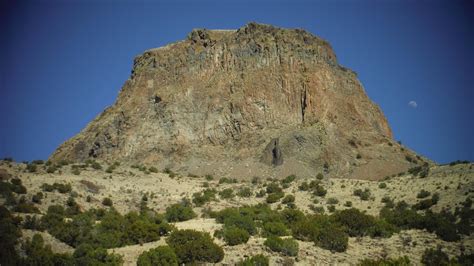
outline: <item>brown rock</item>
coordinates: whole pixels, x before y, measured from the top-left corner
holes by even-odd
[[[331,176],[375,179],[403,171],[415,164],[405,161],[405,154],[414,154],[393,142],[391,130],[379,107],[368,98],[355,72],[339,65],[329,43],[303,30],[278,28],[268,25],[250,23],[237,30],[193,30],[185,40],[147,51],[135,58],[131,77],[125,83],[114,105],[108,108],[77,135],[60,146],[51,157],[52,161],[62,159],[80,161],[92,158],[127,161],[131,163],[156,164],[161,167],[171,167],[174,171],[242,177],[263,176],[284,176],[292,173],[302,176],[314,176],[325,169]]]

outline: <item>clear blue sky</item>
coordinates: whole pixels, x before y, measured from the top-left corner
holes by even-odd
[[[198,4],[182,1],[165,2],[113,1],[30,1],[0,0],[0,110],[1,114],[0,139],[0,157],[11,156],[16,160],[46,159],[58,145],[77,133],[107,106],[113,103],[124,81],[129,77],[134,57],[145,50],[182,39],[194,28],[238,28],[251,21],[272,24],[283,27],[303,28],[329,41],[335,50],[341,64],[357,72],[370,98],[381,106],[393,129],[395,138],[419,153],[441,163],[459,159],[474,161],[474,50],[474,1],[301,1],[205,1]],[[418,106],[409,105],[409,101],[415,101]]]

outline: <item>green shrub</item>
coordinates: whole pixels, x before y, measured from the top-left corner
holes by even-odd
[[[311,215],[292,224],[292,233],[295,238],[304,241],[312,241],[319,247],[333,251],[342,252],[346,250],[348,245],[348,236],[344,229],[332,221],[329,216],[323,215]]]
[[[58,167],[55,165],[51,165],[47,167],[46,170],[47,173],[53,173],[57,171]]]
[[[32,237],[31,241],[28,239],[23,243],[22,248],[25,252],[25,256],[22,260],[21,265],[52,265],[54,264],[61,265],[67,264],[72,265],[74,261],[70,255],[62,254],[54,254],[52,251],[50,246],[44,244],[44,240],[40,234],[36,234]]]
[[[295,201],[295,196],[290,194],[290,195],[285,196],[282,200],[283,205],[284,204],[288,204],[296,202]]]
[[[324,179],[324,177],[322,173],[318,173],[316,177],[319,181],[320,180]]]
[[[256,196],[257,198],[261,198],[265,196],[266,195],[266,191],[267,190],[263,189],[261,190],[258,192],[257,192]]]
[[[33,173],[37,172],[37,165],[35,164],[27,164],[26,169],[28,172]]]
[[[219,184],[228,184],[237,183],[237,179],[233,178],[232,180],[232,178],[228,178],[224,177],[225,178],[221,178],[219,181]]]
[[[101,170],[102,168],[102,166],[100,165],[101,164],[95,161],[92,161],[91,163],[91,167],[96,170]]]
[[[282,188],[276,183],[271,183],[267,185],[266,189],[266,193],[270,194],[273,193],[282,193]]]
[[[350,207],[348,208],[352,207],[352,202],[350,201],[346,201],[344,204],[345,207]]]
[[[378,187],[381,189],[383,189],[387,188],[387,187],[386,183],[382,182],[383,183],[379,183]]]
[[[0,245],[0,265],[20,265],[20,259],[16,251],[15,247],[18,243],[18,240],[22,235],[21,231],[18,227],[14,217],[13,217],[8,209],[4,206],[0,204],[0,234],[1,238]]]
[[[424,198],[425,198],[431,195],[431,193],[430,192],[423,189],[417,194],[417,198],[421,199]]]
[[[105,206],[109,206],[110,208],[113,204],[113,201],[109,198],[107,197],[103,199],[102,204]]]
[[[313,192],[315,196],[323,197],[327,194],[327,190],[322,186],[318,184],[317,184],[314,189]]]
[[[32,202],[39,204],[41,204],[41,202],[44,196],[42,192],[37,192],[36,194],[32,196]]]
[[[193,195],[193,199],[192,201],[195,206],[200,207],[204,205],[205,203],[216,200],[216,198],[215,196],[217,192],[215,189],[206,189],[206,190],[199,192],[194,193]]]
[[[40,213],[39,209],[37,207],[30,203],[24,202],[19,202],[13,209],[13,211],[21,213]]]
[[[371,193],[369,189],[367,188],[363,189],[365,190],[357,189],[355,190],[353,194],[356,196],[358,196],[360,199],[365,201],[369,199],[371,195]]]
[[[60,193],[64,194],[72,191],[72,188],[70,184],[54,183],[53,186],[54,189],[56,190]]]
[[[297,256],[299,248],[299,247],[298,243],[293,239],[283,239],[279,237],[276,237],[273,236],[269,237],[265,240],[264,245],[271,249],[270,250],[281,253],[288,256]]]
[[[123,264],[123,260],[120,255],[112,254],[108,254],[106,249],[101,247],[94,247],[88,244],[83,244],[76,248],[73,254],[74,260],[74,265],[109,265],[118,266]]]
[[[154,173],[158,173],[158,169],[157,168],[152,166],[152,167],[149,168],[149,172]]]
[[[299,210],[295,209],[284,209],[280,214],[282,218],[284,223],[289,226],[304,219],[305,219],[305,217],[304,213]]]
[[[240,266],[268,266],[269,264],[269,258],[261,254],[259,254],[252,257],[248,258],[247,258],[236,265]]]
[[[5,182],[3,183],[5,187],[6,188],[2,189],[7,195],[9,193],[6,191],[14,192],[18,194],[26,194],[27,192],[26,186],[25,188],[23,185],[21,179],[17,178],[12,178],[11,180],[10,178],[10,183]]]
[[[301,183],[298,187],[299,190],[302,191],[308,191],[310,189],[309,184],[305,181]]]
[[[339,200],[335,198],[328,198],[326,202],[328,203],[326,204],[334,205],[339,203]]]
[[[421,262],[425,265],[450,265],[450,263],[449,256],[444,252],[442,250],[440,246],[438,246],[437,249],[426,249],[422,257]]]
[[[282,184],[289,184],[293,182],[296,178],[296,176],[294,175],[290,175],[288,176],[281,181]]]
[[[40,231],[46,230],[40,219],[38,219],[36,215],[30,216],[31,215],[27,215],[23,223],[23,228],[28,229]]]
[[[375,225],[375,218],[369,215],[367,215],[354,208],[350,208],[352,209],[348,209],[340,211],[333,216],[336,222],[347,228],[347,233],[352,237],[369,235],[368,234],[369,229]]]
[[[246,230],[250,235],[254,235],[257,232],[255,223],[253,219],[250,215],[244,215],[239,211],[243,211],[246,209],[242,208],[237,209],[235,208],[228,208],[215,213],[213,216],[218,223],[223,223],[225,227],[230,227],[234,226]]]
[[[245,230],[235,226],[228,226],[223,229],[223,237],[225,241],[228,245],[232,246],[244,243],[248,243],[247,242],[250,237],[249,233]]]
[[[192,230],[177,230],[170,234],[170,235],[166,241],[170,247],[174,250],[178,258],[178,263],[183,264],[194,263],[198,262],[205,263],[205,262],[214,263],[220,262],[224,258],[224,253],[223,249],[214,243],[208,233],[203,233]]]
[[[336,211],[336,207],[334,205],[331,205],[327,206],[328,211],[331,213],[335,212]]]
[[[172,205],[167,208],[166,209],[165,218],[166,216],[167,221],[172,222],[184,221],[189,220],[197,216],[191,207],[181,203],[177,203]]]
[[[213,176],[208,174],[208,175],[205,176],[205,179],[208,181],[212,181],[214,179]]]
[[[142,253],[138,258],[137,263],[138,266],[143,266],[164,265],[178,265],[178,259],[176,255],[173,250],[168,246],[158,246],[157,248],[151,249]]]
[[[228,188],[226,189],[225,189],[219,192],[219,196],[223,199],[230,199],[234,198],[235,194],[234,196],[233,189],[229,188]]]
[[[423,210],[428,209],[434,205],[436,205],[439,199],[439,195],[440,194],[436,193],[429,199],[425,199],[420,201],[414,205],[413,206],[414,209],[419,210]]]
[[[241,188],[240,188],[237,194],[240,197],[247,198],[252,196],[253,195],[252,190],[248,187],[243,187]]]
[[[284,193],[282,192],[274,192],[276,193],[272,193],[268,194],[267,199],[266,197],[266,202],[270,204],[273,203],[277,202],[282,198],[284,197]]]
[[[348,236],[343,229],[338,227],[330,224],[325,226],[323,230],[322,230],[317,234],[315,239],[313,240],[316,244],[322,248],[332,251],[339,252],[343,252],[347,249],[348,243]]]
[[[265,236],[284,236],[288,235],[288,230],[285,224],[281,222],[268,222],[263,225],[264,233]]]
[[[44,183],[41,185],[41,189],[46,192],[52,192],[54,190],[54,186],[50,184]]]
[[[80,175],[81,173],[80,169],[76,167],[77,168],[73,168],[72,170],[72,174],[76,175]]]

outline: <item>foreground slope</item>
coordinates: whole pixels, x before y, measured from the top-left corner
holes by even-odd
[[[373,216],[378,217],[381,210],[392,202],[396,205],[403,201],[410,206],[416,206],[433,198],[436,194],[437,200],[417,211],[421,215],[430,211],[437,213],[456,213],[464,206],[470,210],[470,227],[474,226],[472,218],[472,205],[466,205],[474,197],[474,164],[464,164],[437,166],[421,169],[426,175],[413,171],[386,178],[382,181],[370,181],[347,179],[332,179],[320,175],[318,179],[309,179],[297,177],[288,181],[269,179],[255,179],[251,182],[239,182],[229,179],[215,177],[189,176],[181,176],[169,171],[165,173],[148,172],[149,167],[139,166],[117,166],[110,171],[95,170],[89,166],[64,166],[52,173],[45,172],[48,167],[39,165],[34,173],[28,173],[26,165],[2,162],[0,166],[2,173],[7,173],[10,178],[19,177],[27,189],[26,202],[31,203],[32,196],[41,191],[45,196],[41,202],[32,204],[41,210],[39,214],[15,213],[20,216],[33,215],[40,217],[46,213],[49,206],[58,205],[68,206],[69,200],[72,196],[82,212],[94,208],[110,208],[103,205],[103,198],[111,198],[114,207],[123,214],[133,211],[139,211],[146,195],[148,207],[159,212],[165,212],[168,207],[187,198],[193,202],[192,207],[198,216],[185,221],[173,223],[176,229],[192,229],[212,234],[226,226],[209,217],[209,212],[234,207],[240,207],[268,202],[270,184],[279,184],[285,196],[294,195],[293,204],[285,203],[282,198],[269,205],[272,210],[297,209],[308,215],[324,212],[330,214],[354,208]],[[457,239],[421,228],[404,228],[388,237],[375,237],[365,236],[349,237],[347,249],[342,252],[332,252],[309,241],[296,240],[300,247],[296,256],[286,256],[280,253],[271,251],[264,243],[267,237],[263,231],[251,236],[247,243],[235,245],[229,245],[217,236],[213,238],[216,243],[224,248],[225,255],[222,264],[235,264],[248,256],[263,254],[270,257],[271,264],[297,263],[295,265],[354,265],[364,259],[394,258],[407,256],[413,265],[420,265],[425,249],[440,247],[452,259],[464,254],[472,254],[474,249],[474,239],[472,233],[462,235]],[[138,256],[143,252],[161,245],[166,245],[166,237],[156,241],[108,249],[110,253],[122,254],[125,265],[135,265]],[[72,248],[47,235],[44,240],[53,246],[55,252],[74,252]],[[215,199],[199,204],[195,199],[198,192],[216,189]],[[63,193],[54,190],[50,192],[44,190],[44,184],[71,184],[71,191]],[[304,185],[314,181],[326,190],[325,194],[313,192]],[[23,239],[32,236],[35,231],[23,230]],[[249,188],[250,194],[240,194],[242,188]],[[231,196],[223,192],[229,189],[233,192]],[[445,229],[455,225],[450,223]],[[357,193],[358,189],[364,193]]]
[[[406,170],[423,160],[393,141],[391,130],[379,107],[369,99],[355,73],[339,64],[329,43],[303,30],[297,29],[284,29],[262,24],[251,23],[237,30],[193,30],[185,40],[147,51],[135,58],[131,77],[125,83],[116,101],[77,135],[60,146],[49,159],[55,160],[84,161],[88,159],[117,160],[140,163],[155,163],[162,169],[166,167],[182,173],[215,174],[237,177],[268,176],[282,177],[293,173],[309,177],[323,171],[331,176],[364,179],[377,179]]]

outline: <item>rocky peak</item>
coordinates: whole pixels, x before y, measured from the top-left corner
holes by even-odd
[[[403,171],[415,164],[406,160],[406,156],[415,157],[413,153],[393,142],[390,128],[380,109],[366,95],[354,72],[338,64],[336,57],[329,43],[303,30],[278,28],[270,25],[250,23],[237,30],[217,30],[195,29],[182,41],[146,51],[135,58],[131,77],[124,85],[116,102],[93,121],[80,133],[59,147],[50,159],[84,160],[91,158],[153,164],[183,172],[245,177],[260,176],[282,176],[294,173],[310,177],[325,170],[331,176],[374,179]]]

